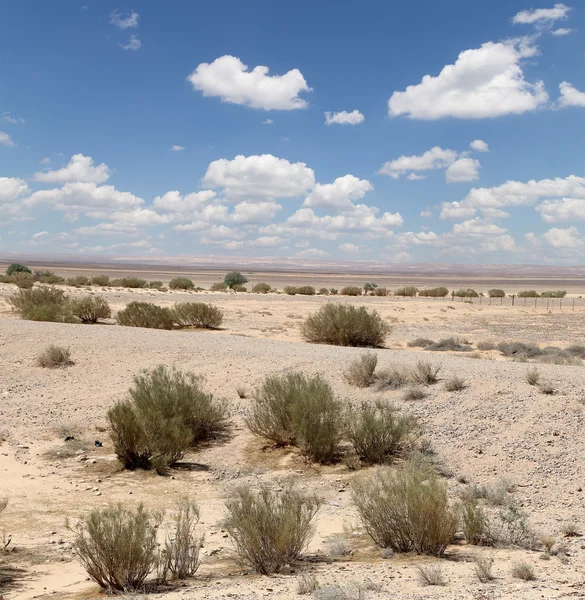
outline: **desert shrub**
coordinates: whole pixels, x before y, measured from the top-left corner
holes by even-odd
[[[478,579],[482,583],[487,583],[496,579],[492,573],[493,559],[487,556],[478,556],[474,559],[475,565],[475,573]]]
[[[413,286],[407,286],[399,288],[398,288],[394,290],[394,296],[411,297],[413,297],[417,295],[419,291],[417,287]]]
[[[39,275],[37,282],[45,284],[54,285],[62,284],[65,282],[65,278],[62,277],[50,272],[44,272]]]
[[[123,287],[135,289],[140,289],[148,287],[148,282],[144,279],[136,277],[124,277],[117,279],[113,280],[110,285],[114,287]]]
[[[285,286],[283,289],[284,293],[288,295],[295,295],[299,293],[299,289],[297,287],[293,286]]]
[[[445,382],[445,390],[451,392],[460,391],[466,388],[467,384],[464,379],[458,376],[453,376]]]
[[[315,295],[315,288],[312,286],[307,285],[305,286],[300,286],[298,289],[298,293],[301,295]]]
[[[235,292],[247,292],[247,288],[244,285],[240,284],[235,284],[230,288]]]
[[[555,394],[555,389],[554,384],[550,381],[540,381],[538,384],[538,388],[540,392],[546,395],[551,395]]]
[[[389,295],[389,292],[387,288],[385,287],[379,287],[374,290],[374,295],[380,297],[384,297]]]
[[[222,282],[218,282],[220,283],[213,283],[210,289],[212,291],[226,291],[228,288],[227,284],[226,284]]]
[[[493,342],[489,341],[481,341],[477,343],[477,346],[478,350],[484,351],[488,351],[492,350],[496,348],[496,346]]]
[[[541,354],[536,360],[541,363],[561,365],[565,364],[572,365],[582,365],[582,359],[570,353],[564,349],[549,346],[542,349]]]
[[[567,292],[563,290],[557,290],[555,291],[545,291],[540,294],[540,297],[545,298],[563,298],[566,296]]]
[[[319,589],[318,580],[314,574],[305,572],[300,574],[297,578],[297,583],[296,590],[299,595],[307,595],[312,593]]]
[[[351,305],[329,303],[324,305],[314,314],[306,318],[301,328],[302,334],[307,341],[314,343],[325,343],[334,345],[364,347],[383,347],[386,335],[390,332],[390,327],[375,310],[370,312],[363,306],[358,308]]]
[[[422,297],[445,297],[449,294],[449,290],[445,287],[438,287],[436,288],[426,289],[418,291],[418,295]]]
[[[354,286],[346,286],[341,289],[340,294],[346,296],[359,296],[362,294],[362,290],[360,287]]]
[[[7,267],[6,272],[6,276],[10,276],[16,273],[28,273],[32,275],[32,272],[30,268],[24,265],[16,263],[12,263]]]
[[[354,486],[352,497],[367,533],[380,548],[389,548],[398,552],[411,552],[441,556],[454,537],[457,529],[458,521],[457,514],[449,507],[446,487],[438,478],[434,471],[427,467],[407,463],[402,470],[380,469],[372,475],[358,480]]]
[[[532,368],[527,370],[525,374],[525,378],[528,384],[534,386],[538,384],[540,377],[540,371],[536,368]]]
[[[416,338],[416,339],[409,341],[407,344],[408,347],[420,347],[425,348],[435,343],[431,340],[426,338]]]
[[[107,287],[110,285],[110,281],[109,276],[103,275],[98,275],[100,276],[95,276],[91,278],[91,285],[94,285],[102,287]]]
[[[320,506],[320,501],[316,496],[303,493],[287,482],[279,492],[272,491],[266,484],[260,484],[259,490],[252,490],[251,486],[242,485],[234,489],[226,503],[227,516],[223,525],[234,542],[238,556],[244,563],[248,564],[257,572],[265,575],[281,571],[284,566],[294,563],[299,557],[308,544],[313,533],[313,520]]]
[[[85,521],[79,521],[74,531],[75,535],[74,545],[78,558],[92,580],[107,591],[129,591],[138,590],[155,567],[158,555],[157,546],[157,529],[162,520],[161,514],[146,511],[141,504],[134,511],[119,505],[111,505],[106,507],[92,510]]]
[[[460,289],[455,291],[454,294],[455,297],[471,298],[475,297],[479,297],[479,295],[477,291],[473,289],[469,288],[465,288],[467,289]]]
[[[536,535],[529,525],[525,513],[515,505],[511,504],[505,509],[500,511],[496,518],[490,519],[489,526],[489,535],[494,544],[500,546],[516,546],[531,549],[537,545]]]
[[[346,434],[356,453],[363,462],[370,464],[383,463],[412,444],[420,435],[421,429],[415,417],[402,413],[390,403],[379,400],[373,404],[363,403],[359,408],[349,407],[346,412]]]
[[[124,309],[118,312],[116,317],[119,325],[125,326],[149,328],[170,330],[173,326],[174,318],[173,311],[168,308],[158,306],[152,303],[133,301],[128,304]]]
[[[349,541],[345,537],[341,536],[336,536],[327,542],[327,556],[334,558],[340,558],[348,556],[352,554],[353,550],[351,545]]]
[[[9,277],[9,282],[15,284],[18,288],[23,289],[31,289],[34,284],[34,279],[32,274],[27,272],[20,272],[16,272]]]
[[[460,340],[456,337],[451,337],[449,338],[444,338],[438,341],[439,342],[434,342],[425,347],[425,350],[432,351],[471,351],[472,347],[465,341]]]
[[[412,382],[411,371],[404,367],[396,366],[394,367],[388,368],[381,371],[376,375],[377,382],[377,386],[380,391],[389,389],[392,390],[399,389]]]
[[[476,498],[468,498],[462,503],[461,510],[461,519],[462,529],[466,539],[470,544],[479,545],[483,545],[489,543],[489,536],[488,532],[489,524],[487,514]]]
[[[71,313],[83,323],[96,323],[101,319],[107,319],[111,317],[111,310],[107,301],[103,298],[89,295],[82,298],[73,299],[69,302]]]
[[[154,281],[150,281],[148,284],[148,288],[151,289],[161,290],[162,287],[163,289],[163,282],[161,281],[156,280]]]
[[[412,401],[424,399],[428,395],[421,387],[417,386],[410,386],[403,391],[402,399],[406,401]]]
[[[74,287],[78,287],[87,286],[91,284],[91,280],[87,277],[82,275],[77,275],[79,276],[70,277],[66,279],[66,285]]]
[[[237,271],[233,271],[228,273],[227,273],[224,279],[224,283],[230,288],[233,289],[237,284],[242,286],[248,282],[248,279],[241,273]]]
[[[177,303],[172,310],[172,317],[175,323],[180,327],[214,328],[218,328],[221,324],[223,320],[223,312],[218,308],[210,304],[199,302],[189,302],[185,303]]]
[[[500,342],[497,346],[497,348],[503,355],[508,356],[531,358],[542,355],[542,350],[535,344],[528,344],[520,342],[513,342]]]
[[[504,298],[506,295],[504,290],[500,289],[489,289],[487,293],[489,298]]]
[[[344,379],[348,384],[363,388],[372,385],[375,379],[374,374],[377,364],[378,358],[375,353],[368,352],[363,354],[357,359],[351,362],[348,368],[343,375]]]
[[[177,277],[172,279],[171,279],[168,285],[169,288],[175,290],[175,289],[182,290],[191,290],[195,287],[192,281],[185,277]]]
[[[330,289],[322,287],[324,288],[320,288],[318,293],[321,295],[325,295],[325,296],[329,295],[329,290]]]
[[[569,346],[564,350],[570,355],[581,359],[585,359],[585,346],[576,344]]]
[[[526,581],[531,581],[536,580],[536,577],[534,569],[529,563],[523,561],[514,563],[511,572],[512,577]]]
[[[8,301],[15,311],[19,311],[22,319],[36,321],[65,322],[73,322],[74,318],[69,309],[69,301],[64,291],[58,289],[53,287],[40,287],[31,289],[22,289],[8,297]]]
[[[202,389],[200,378],[195,375],[160,366],[150,371],[146,370],[134,377],[134,385],[129,391],[129,398],[119,402],[108,411],[107,416],[111,437],[118,460],[127,468],[155,468],[160,474],[183,457],[188,449],[204,441],[221,437],[228,431],[227,411],[225,403],[213,401],[213,396]]]
[[[581,528],[574,522],[569,522],[564,524],[561,528],[562,534],[566,537],[577,537],[581,536]]]
[[[413,383],[423,385],[431,385],[436,383],[439,381],[438,374],[441,368],[440,366],[431,364],[431,363],[424,361],[419,361],[411,374],[411,379]]]
[[[320,376],[310,377],[298,372],[272,376],[265,379],[262,385],[253,395],[253,406],[251,412],[246,419],[246,423],[253,434],[272,441],[279,445],[291,445],[298,446],[304,454],[319,462],[327,462],[333,459],[337,453],[342,434],[341,406],[334,396],[331,386]]]
[[[329,291],[331,295],[336,295],[338,294],[338,290],[335,288],[330,288]]]
[[[441,566],[437,564],[431,565],[421,565],[417,566],[418,577],[421,584],[425,586],[446,586],[446,581],[443,576]]]
[[[37,356],[37,365],[46,368],[55,368],[67,366],[72,364],[70,351],[66,348],[53,345],[50,345]]]
[[[368,282],[364,284],[363,288],[365,293],[372,292],[374,292],[377,287],[378,287],[377,284]]]
[[[260,282],[262,283],[255,284],[252,289],[253,294],[254,293],[265,294],[270,292],[272,287],[268,284],[264,283]]]
[[[522,291],[517,294],[519,298],[537,298],[540,296],[539,295],[536,291],[532,290],[527,290],[529,291]]]

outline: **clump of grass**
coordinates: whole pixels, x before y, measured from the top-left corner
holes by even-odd
[[[453,376],[445,382],[445,390],[451,392],[460,391],[466,388],[467,384],[464,379],[458,376]]]
[[[397,366],[380,371],[376,377],[378,390],[392,389],[392,390],[401,388],[408,384],[412,381],[411,372],[404,367],[395,367]]]
[[[134,377],[134,385],[129,391],[129,399],[118,402],[107,412],[110,434],[118,460],[127,468],[154,468],[161,473],[182,458],[190,447],[195,447],[203,441],[220,438],[228,431],[227,410],[225,403],[214,401],[212,395],[203,391],[200,378],[195,375],[160,366],[151,371],[146,370]]]
[[[561,528],[562,534],[566,537],[577,537],[581,536],[581,528],[574,522],[569,522],[564,524]]]
[[[375,380],[374,374],[377,364],[378,358],[376,354],[371,352],[363,354],[357,359],[351,362],[348,368],[343,375],[344,379],[348,384],[363,388],[371,385]]]
[[[145,279],[136,277],[124,277],[111,281],[110,285],[113,287],[124,287],[128,288],[135,289],[147,288],[149,284]]]
[[[362,292],[362,288],[355,286],[346,286],[341,289],[339,293],[341,294],[339,295],[350,296],[361,296]]]
[[[8,301],[12,308],[20,313],[21,319],[26,320],[56,322],[74,322],[75,319],[70,310],[69,300],[64,291],[53,287],[47,287],[44,286],[31,289],[21,289],[8,297]]]
[[[219,291],[223,292],[227,291],[228,287],[229,286],[225,283],[221,282],[216,282],[218,283],[213,283],[210,288],[211,291]]]
[[[384,463],[400,452],[412,446],[422,433],[421,427],[414,416],[402,413],[390,403],[378,400],[372,405],[364,402],[359,408],[348,408],[346,415],[346,434],[356,453],[363,462],[369,464]]]
[[[441,566],[437,564],[431,565],[421,565],[417,566],[418,577],[421,584],[425,586],[446,586],[446,581],[442,572]]]
[[[477,349],[483,351],[487,351],[494,350],[496,347],[495,343],[490,341],[481,341],[477,343]]]
[[[255,284],[252,289],[253,294],[254,293],[263,294],[269,293],[271,290],[271,286],[268,284],[261,282],[262,283]]]
[[[171,279],[168,285],[169,289],[176,290],[191,290],[195,288],[193,281],[188,278],[184,277],[178,277]]]
[[[412,373],[411,377],[413,383],[423,385],[431,385],[436,383],[439,381],[438,374],[440,371],[441,367],[425,361],[419,361]]]
[[[69,277],[66,281],[66,285],[74,287],[79,287],[88,286],[91,284],[91,280],[87,277],[82,275],[77,275],[79,276]]]
[[[98,275],[100,276],[95,276],[91,278],[91,285],[94,285],[102,287],[106,287],[110,285],[110,280],[108,276],[104,275]]]
[[[173,328],[174,318],[173,311],[168,308],[158,306],[152,303],[133,301],[128,304],[124,309],[118,312],[116,317],[119,325],[126,326],[169,330]]]
[[[426,338],[416,338],[416,339],[409,341],[407,344],[408,347],[418,347],[425,348],[435,343],[431,340]]]
[[[478,579],[482,583],[488,583],[494,580],[495,578],[492,572],[493,562],[493,558],[486,556],[478,556],[474,558],[475,566],[475,573]]]
[[[313,533],[313,520],[322,502],[315,496],[306,494],[287,482],[279,492],[273,491],[265,484],[260,484],[258,490],[253,490],[250,486],[242,485],[234,489],[226,503],[227,517],[223,525],[234,542],[240,560],[249,565],[257,572],[264,575],[280,572],[285,565],[294,563],[299,557],[308,544]]]
[[[390,331],[390,326],[382,319],[377,311],[368,311],[364,306],[357,308],[351,305],[330,303],[324,305],[314,314],[309,316],[302,325],[301,332],[306,341],[314,343],[323,343],[343,346],[366,347],[383,347],[386,336]]]
[[[517,562],[512,566],[511,573],[512,577],[526,581],[532,581],[536,580],[536,575],[533,566],[526,562],[522,561],[521,562]]]
[[[172,317],[175,323],[180,327],[190,327],[214,329],[221,326],[223,319],[223,312],[217,307],[210,304],[199,302],[187,302],[183,303],[177,303],[172,310]]]
[[[546,395],[551,395],[555,394],[556,390],[553,383],[549,381],[540,381],[538,384],[538,388],[540,392]]]
[[[83,323],[96,323],[102,319],[107,319],[111,317],[111,310],[107,301],[100,297],[90,296],[86,296],[82,298],[70,300],[70,309],[73,315]]]
[[[427,397],[427,394],[424,389],[419,386],[410,386],[403,391],[402,399],[406,401],[412,401],[421,400]]]
[[[319,589],[319,584],[317,579],[314,574],[305,572],[300,574],[297,578],[296,583],[296,587],[298,595],[306,595],[314,593],[315,591]]]
[[[542,355],[542,350],[535,344],[526,344],[526,343],[511,341],[513,342],[501,342],[497,345],[497,349],[505,356],[514,357],[518,357],[524,359],[532,358]]]
[[[489,524],[488,517],[485,511],[475,498],[468,498],[462,503],[461,510],[461,521],[463,532],[467,541],[471,544],[478,545],[484,545],[489,543]]]
[[[379,469],[372,475],[358,480],[354,486],[352,497],[367,533],[380,548],[389,548],[398,552],[412,552],[441,556],[455,535],[458,523],[458,514],[449,507],[446,487],[439,479],[434,470],[423,464],[407,463],[402,470],[397,471],[386,468]]]
[[[451,351],[464,352],[471,351],[472,349],[471,345],[464,341],[459,340],[459,338],[455,337],[451,337],[449,338],[445,338],[438,341],[430,344],[425,347],[425,350],[432,351]]]
[[[54,345],[50,345],[37,356],[37,365],[44,368],[55,368],[68,366],[74,364],[71,360],[71,354],[69,349]]]
[[[525,374],[525,378],[528,384],[532,386],[534,386],[538,384],[540,379],[540,372],[537,368],[533,367],[533,368],[527,370]]]
[[[301,295],[315,295],[315,288],[312,286],[307,285],[303,286],[298,287],[298,293]]]

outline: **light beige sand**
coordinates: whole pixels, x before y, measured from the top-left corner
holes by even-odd
[[[462,543],[452,545],[441,564],[448,586],[423,588],[417,578],[416,565],[435,563],[435,559],[406,556],[384,559],[358,525],[349,495],[354,474],[342,464],[324,467],[307,464],[296,452],[285,449],[265,451],[244,427],[243,416],[251,400],[238,398],[235,387],[255,388],[267,374],[295,369],[326,375],[340,398],[357,401],[386,397],[417,414],[445,466],[455,475],[447,480],[455,502],[461,476],[473,482],[490,483],[505,477],[518,484],[516,496],[537,532],[562,538],[561,527],[570,521],[585,524],[585,405],[585,366],[538,365],[544,377],[554,383],[557,393],[548,397],[524,382],[526,364],[504,360],[496,351],[468,354],[434,353],[406,348],[407,341],[420,336],[436,339],[453,334],[473,341],[517,339],[547,345],[566,345],[585,341],[585,306],[563,311],[430,300],[361,297],[338,300],[375,308],[394,325],[385,349],[378,350],[379,368],[428,360],[441,365],[442,378],[457,374],[470,384],[463,392],[448,393],[439,382],[425,400],[406,403],[399,391],[385,392],[349,387],[341,374],[362,349],[310,345],[302,341],[298,327],[303,318],[331,299],[325,297],[106,290],[92,289],[92,293],[104,295],[116,310],[135,298],[167,305],[186,300],[204,300],[220,306],[226,314],[222,331],[154,331],[107,324],[94,326],[26,322],[11,313],[4,299],[14,288],[0,284],[0,427],[6,440],[0,447],[0,496],[9,496],[10,504],[0,519],[19,551],[1,559],[25,570],[5,598],[100,598],[100,593],[73,557],[65,517],[75,519],[93,508],[115,501],[167,509],[187,493],[199,502],[206,536],[202,568],[186,586],[154,598],[297,598],[296,574],[268,577],[245,574],[233,559],[231,544],[221,529],[223,502],[233,484],[243,481],[254,483],[292,474],[325,500],[308,554],[316,559],[306,564],[323,585],[374,582],[379,588],[365,592],[367,598],[442,599],[501,598],[520,599],[585,597],[585,546],[581,538],[568,538],[569,559],[540,560],[545,553],[514,549],[479,548]],[[124,395],[137,371],[161,364],[173,365],[205,376],[207,386],[216,396],[228,398],[233,408],[234,436],[227,444],[215,445],[186,457],[190,467],[174,469],[172,477],[160,477],[150,472],[120,472],[104,427],[106,409]],[[49,342],[70,347],[75,366],[50,371],[35,366],[35,357]],[[494,557],[495,582],[482,585],[475,580],[473,557],[483,553]],[[355,551],[350,558],[327,562],[328,539],[345,534]],[[58,457],[67,448],[62,438],[69,433],[86,442],[88,461]],[[539,579],[528,583],[511,578],[511,564],[524,559],[534,565]],[[103,448],[94,448],[95,438],[104,442]],[[88,292],[67,288],[73,296]]]

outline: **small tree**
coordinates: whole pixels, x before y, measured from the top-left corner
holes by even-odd
[[[224,279],[224,283],[230,288],[233,289],[237,285],[243,285],[248,282],[248,279],[241,273],[237,271],[234,271],[227,273]]]
[[[22,272],[32,274],[32,272],[30,268],[24,265],[16,263],[11,263],[6,270],[6,276],[10,276],[16,273]]]
[[[366,293],[371,292],[372,292],[378,287],[377,284],[373,283],[365,283],[364,286],[364,290]]]
[[[505,291],[502,289],[492,289],[488,290],[488,296],[491,298],[504,298],[505,296]]]

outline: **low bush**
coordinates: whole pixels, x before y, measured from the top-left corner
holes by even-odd
[[[283,288],[283,292],[288,295],[296,295],[299,293],[299,289],[297,287],[293,286],[286,286]]]
[[[466,498],[462,504],[461,509],[461,520],[462,528],[465,538],[470,544],[477,545],[485,545],[490,543],[489,534],[489,523],[487,514],[476,498]]]
[[[525,562],[516,562],[513,566],[511,572],[512,577],[526,581],[531,581],[536,580],[536,575],[533,567],[529,563]]]
[[[536,291],[532,290],[527,290],[529,291],[522,291],[517,294],[519,298],[537,298],[540,296],[539,295]]]
[[[110,284],[110,280],[108,276],[104,275],[99,275],[101,276],[95,276],[91,278],[91,285],[94,285],[102,287],[108,287]]]
[[[442,573],[441,565],[436,564],[431,565],[421,565],[417,566],[418,576],[420,583],[424,586],[446,586],[446,581]]]
[[[324,305],[314,314],[309,316],[302,325],[301,330],[303,337],[308,341],[314,343],[322,343],[345,346],[366,347],[380,347],[384,344],[386,335],[390,332],[390,327],[375,310],[370,312],[363,306],[358,308],[351,305],[329,303]]]
[[[297,581],[296,590],[299,595],[306,595],[311,594],[317,591],[320,587],[317,579],[315,575],[311,573],[304,572],[297,577]]]
[[[451,392],[460,391],[466,388],[467,384],[464,379],[458,376],[453,376],[445,382],[444,386],[446,391]]]
[[[90,278],[82,275],[67,278],[65,283],[69,286],[75,287],[90,286],[91,282]]]
[[[37,281],[40,283],[52,285],[64,284],[66,279],[62,277],[50,272],[44,272],[38,277]]]
[[[545,291],[540,294],[540,297],[545,298],[563,298],[566,296],[567,292],[563,290],[557,290],[555,291]]]
[[[127,288],[138,289],[147,288],[149,284],[146,280],[141,278],[135,277],[125,277],[113,280],[110,285],[114,287],[123,287]]]
[[[37,356],[37,365],[46,368],[55,368],[67,366],[72,364],[70,351],[66,348],[53,345],[50,345],[42,352]]]
[[[553,383],[549,381],[540,381],[538,384],[538,388],[540,392],[546,395],[551,395],[555,394],[555,388]]]
[[[82,298],[71,299],[69,304],[72,314],[83,323],[96,323],[102,319],[107,319],[111,317],[111,310],[109,304],[104,298],[93,296],[86,296]]]
[[[416,338],[416,339],[409,341],[407,344],[408,347],[418,347],[425,348],[435,343],[431,340],[426,338]]]
[[[146,511],[141,504],[134,510],[118,505],[112,505],[92,510],[85,521],[79,521],[74,531],[75,535],[74,546],[77,556],[91,579],[108,592],[126,592],[139,590],[147,577],[154,569],[158,560],[157,531],[162,519],[162,514]]]
[[[74,322],[74,317],[70,311],[69,300],[64,291],[53,287],[46,287],[43,286],[31,289],[22,289],[8,297],[8,301],[12,308],[20,313],[21,318],[25,320],[57,322]]]
[[[359,458],[366,464],[377,464],[386,462],[397,454],[411,446],[421,434],[421,429],[415,417],[402,413],[390,403],[379,400],[373,404],[363,403],[359,408],[349,407],[346,412],[346,434]]]
[[[163,288],[163,282],[161,281],[156,280],[154,281],[150,281],[148,285],[149,289],[153,289],[160,290]]]
[[[172,310],[172,317],[175,323],[180,327],[215,328],[219,328],[223,320],[223,313],[220,309],[213,305],[200,302],[188,302],[186,303],[177,303]]]
[[[394,290],[394,296],[411,297],[413,297],[417,295],[419,291],[417,287],[413,286],[407,286],[399,288],[398,288]]]
[[[352,497],[367,533],[380,548],[389,548],[398,552],[413,552],[438,556],[442,556],[446,548],[452,541],[457,530],[458,522],[457,513],[449,507],[446,487],[438,478],[432,469],[419,465],[408,463],[399,472],[388,468],[380,469],[373,474],[358,480],[354,486]]]
[[[227,284],[223,283],[224,282],[221,282],[217,283],[213,283],[210,289],[212,291],[220,291],[225,292],[228,288]]]
[[[169,289],[176,290],[191,290],[195,287],[193,282],[189,279],[185,277],[178,277],[171,279],[168,285]]]
[[[377,381],[377,386],[380,391],[387,390],[392,390],[399,389],[412,382],[411,372],[405,367],[400,366],[390,367],[379,372],[376,377]]]
[[[582,359],[585,359],[585,346],[576,344],[568,346],[565,350],[566,352],[572,356]]]
[[[151,371],[145,371],[134,377],[134,385],[129,391],[129,399],[118,402],[107,412],[110,434],[118,460],[127,468],[155,468],[160,474],[183,457],[187,450],[205,441],[222,437],[228,431],[227,410],[225,403],[214,401],[212,394],[206,393],[201,386],[201,379],[195,375],[160,366]]]
[[[418,291],[418,295],[422,297],[445,297],[449,294],[449,290],[445,287],[438,287],[436,288],[426,289]]]
[[[500,289],[489,289],[487,293],[489,298],[504,298],[506,295],[504,290]]]
[[[464,340],[460,340],[456,337],[451,337],[442,339],[437,342],[434,342],[425,347],[425,350],[432,351],[457,351],[462,352],[471,351],[472,349],[471,345]]]
[[[402,399],[408,401],[422,400],[428,395],[421,387],[417,386],[410,386],[403,392]]]
[[[169,330],[172,329],[174,321],[173,311],[168,308],[158,306],[152,303],[133,301],[126,306],[126,308],[118,312],[116,317],[118,324],[123,326],[138,327]]]
[[[364,354],[363,354],[357,359],[351,362],[348,368],[343,375],[344,379],[348,384],[363,388],[372,385],[375,380],[374,374],[377,364],[378,358],[376,354],[369,352]]]
[[[314,530],[313,521],[320,507],[321,501],[315,496],[303,492],[286,482],[278,492],[272,490],[263,482],[256,491],[246,484],[235,488],[226,502],[227,517],[222,524],[234,542],[239,559],[257,572],[266,575],[280,572],[285,566],[293,564],[299,557],[310,541]]]
[[[419,361],[413,370],[411,376],[413,383],[423,385],[431,385],[436,383],[439,381],[438,374],[440,371],[441,367],[424,361]]]
[[[488,351],[493,350],[496,348],[496,344],[490,341],[481,341],[477,343],[477,349],[481,351]]]
[[[34,278],[32,274],[27,272],[16,272],[8,278],[10,283],[15,284],[18,288],[23,289],[31,289],[34,284]]]
[[[470,288],[465,288],[467,289],[460,289],[455,291],[454,294],[455,297],[472,298],[479,297],[479,293],[475,290]]]
[[[338,290],[335,288],[330,288],[329,291],[331,295],[336,295],[338,294]]]
[[[494,580],[495,578],[492,572],[493,562],[493,558],[486,556],[479,556],[474,559],[475,565],[475,573],[478,580],[482,583],[488,583]]]
[[[384,297],[389,295],[389,290],[385,287],[379,287],[374,290],[374,295],[380,297]]]
[[[31,269],[27,266],[20,264],[16,263],[12,263],[7,267],[6,272],[6,276],[11,276],[16,273],[28,273],[32,275]]]
[[[346,296],[359,296],[362,294],[362,290],[360,287],[354,286],[346,286],[341,289],[340,294]]]
[[[300,286],[298,289],[298,293],[301,295],[315,295],[315,288],[312,286],[307,285],[305,286]]]
[[[247,288],[244,285],[240,284],[235,284],[230,288],[235,292],[241,292],[239,293],[247,292]]]
[[[525,374],[525,378],[528,384],[534,386],[538,384],[540,379],[540,372],[537,368],[532,368],[527,370]]]
[[[253,286],[252,291],[254,293],[261,294],[265,294],[270,292],[271,290],[271,286],[265,283],[258,283]]]
[[[320,294],[318,295],[323,295],[327,296],[330,293],[328,288],[320,288],[318,293]]]
[[[535,344],[526,344],[526,343],[511,341],[513,342],[501,342],[497,345],[497,349],[505,356],[522,357],[526,359],[542,355],[542,350]]]

